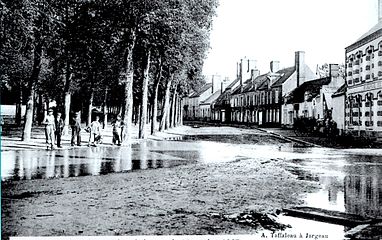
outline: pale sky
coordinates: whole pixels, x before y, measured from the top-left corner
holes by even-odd
[[[305,51],[305,60],[308,65],[315,72],[317,64],[330,63],[344,63],[345,48],[354,42],[378,22],[378,0],[220,0],[220,5],[217,10],[217,16],[214,20],[210,40],[211,49],[205,62],[203,71],[205,75],[217,74],[229,77],[232,81],[236,74],[236,62],[245,57],[256,60],[261,74],[269,72],[269,62],[273,60],[280,61],[280,68],[294,66],[294,51]]]

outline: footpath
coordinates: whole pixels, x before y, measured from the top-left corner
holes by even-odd
[[[34,150],[42,149],[46,149],[45,131],[43,126],[36,126],[32,128],[31,140],[27,142],[21,141],[22,133],[22,128],[14,128],[8,129],[2,133],[1,138],[1,151],[17,150],[36,149]],[[148,124],[146,127],[147,139],[156,140],[164,140],[178,138],[190,128],[186,126],[181,126],[161,132],[157,132],[153,135],[149,135],[150,131],[150,127]],[[101,144],[104,146],[112,146],[112,126],[108,125],[105,129],[102,130],[103,143]],[[62,149],[72,148],[71,145],[71,131],[69,128],[69,134],[62,136]],[[81,131],[81,147],[87,147],[89,140],[89,133],[84,130],[84,127]],[[132,134],[132,144],[136,144],[143,140],[138,138],[138,125],[133,125]]]

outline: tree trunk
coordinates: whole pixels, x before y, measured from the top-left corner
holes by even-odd
[[[88,112],[87,126],[90,126],[92,121],[92,113],[93,103],[94,95],[94,91],[92,88],[91,90],[89,99]]]
[[[175,90],[174,89],[172,100],[171,112],[170,127],[171,128],[175,127],[175,123],[176,109],[176,102],[177,94]]]
[[[66,65],[65,79],[64,94],[65,92],[64,107],[65,111],[64,115],[65,119],[64,120],[64,124],[63,135],[65,135],[65,136],[69,134],[69,124],[70,114],[71,98],[70,87],[72,75],[70,72],[70,65],[69,60],[67,60]]]
[[[31,130],[33,121],[33,117],[34,99],[34,86],[32,86],[32,89],[30,89],[26,106],[25,118],[24,122],[24,126],[22,138],[22,141],[30,141],[31,137]]]
[[[42,48],[42,43],[40,43],[36,45],[34,52],[34,54],[33,67],[31,76],[29,80],[29,94],[27,103],[26,108],[25,118],[23,132],[22,137],[22,141],[26,141],[24,142],[30,141],[31,137],[32,124],[33,122],[34,104],[35,86],[38,80],[41,68]]]
[[[16,111],[15,122],[17,126],[20,126],[21,125],[22,111],[22,105],[23,97],[22,90],[22,86],[20,83],[19,97],[18,101],[16,105]]]
[[[180,125],[183,125],[183,99],[180,99],[180,109],[181,107],[180,112]]]
[[[108,89],[106,87],[105,89],[105,93],[103,105],[103,129],[106,129],[107,127],[108,115],[107,100]]]
[[[166,129],[166,124],[168,124],[168,117],[170,109],[170,88],[172,83],[172,79],[171,79],[167,82],[166,87],[165,95],[164,104],[162,108],[162,115],[159,127],[159,131],[164,131],[162,130]]]
[[[143,71],[142,95],[141,104],[140,118],[139,125],[139,131],[138,138],[141,139],[145,139],[146,137],[146,133],[145,129],[147,117],[148,94],[148,83],[150,63],[150,58],[151,52],[152,51],[148,50],[146,58],[146,63],[145,67]]]
[[[49,107],[49,100],[48,96],[45,96],[44,100],[46,100],[42,103],[43,105],[43,117],[44,119],[47,115],[47,114]]]
[[[158,101],[158,93],[160,82],[162,75],[162,63],[161,58],[158,59],[159,63],[159,67],[158,71],[154,84],[154,95],[152,105],[152,117],[151,128],[151,132],[152,136],[156,131],[157,121]]]
[[[65,136],[69,134],[69,123],[71,99],[71,95],[70,92],[66,92],[65,94],[64,107],[64,112],[65,110],[64,116],[65,116],[64,120],[64,124],[63,135],[65,135]]]
[[[126,50],[124,59],[125,63],[124,73],[125,79],[124,83],[125,91],[125,101],[124,124],[125,124],[123,132],[122,141],[122,145],[127,145],[131,143],[132,125],[133,102],[133,79],[134,75],[133,58],[133,51],[135,46],[136,36],[135,30],[130,31],[130,36],[132,40]]]
[[[180,108],[180,100],[179,95],[177,95],[176,108],[175,123],[175,127],[179,126],[179,122]]]

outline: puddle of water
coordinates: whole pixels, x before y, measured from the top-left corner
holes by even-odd
[[[313,159],[307,158],[302,162],[301,159],[289,161],[293,164],[289,168],[291,172],[297,175],[299,179],[312,180],[318,182],[322,188],[318,191],[307,195],[305,201],[307,206],[339,211],[369,217],[382,218],[382,174],[381,149],[377,155],[375,151],[362,153],[358,151],[326,150],[326,157]],[[309,178],[312,174],[315,178]]]
[[[244,159],[248,161],[255,159],[265,160],[272,158],[290,162],[289,171],[298,176],[299,179],[320,182],[321,189],[315,193],[307,194],[306,200],[307,206],[322,208],[367,216],[382,217],[382,149],[359,149],[343,150],[324,148],[302,148],[291,143],[285,143],[266,136],[245,135],[212,135],[186,136],[182,141],[148,141],[142,144],[119,148],[112,147],[80,148],[52,151],[12,151],[2,152],[1,170],[2,180],[13,180],[43,178],[68,177],[108,174],[114,172],[126,172],[141,169],[163,168],[196,163],[222,163]],[[265,140],[260,142],[259,139]]]
[[[1,171],[2,180],[20,180],[41,179],[84,176],[91,175],[101,175],[116,172],[126,172],[136,170],[140,170],[160,168],[165,168],[194,163],[194,159],[195,153],[191,151],[178,151],[178,152],[162,154],[154,151],[150,151],[146,144],[142,144],[138,146],[117,148],[115,147],[102,147],[76,148],[63,150],[47,151],[12,151],[2,152]]]

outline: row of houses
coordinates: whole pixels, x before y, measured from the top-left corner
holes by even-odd
[[[262,75],[256,67],[256,61],[248,59],[242,59],[237,65],[236,79],[230,83],[226,80],[222,80],[220,76],[213,76],[211,82],[205,85],[200,91],[191,94],[184,100],[184,119],[189,120],[201,120],[228,123],[244,123],[253,124],[265,127],[292,127],[296,118],[302,117],[325,121],[329,119],[335,122],[340,132],[348,132],[359,135],[369,135],[382,137],[382,21],[380,19],[378,24],[345,49],[346,56],[344,73],[338,64],[329,64],[327,74],[323,76],[312,71],[305,63],[305,52],[301,51],[294,52],[295,65],[280,69],[279,61],[272,61],[268,72]]]

